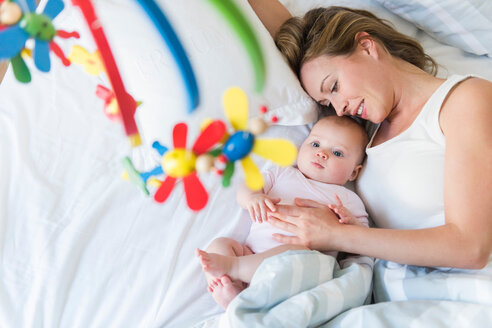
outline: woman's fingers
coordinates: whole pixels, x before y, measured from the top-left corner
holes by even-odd
[[[274,233],[276,234],[272,234],[272,237],[277,241],[284,244],[303,245],[300,239],[296,236],[288,236],[280,234]]]
[[[279,218],[275,217],[270,214],[268,217],[268,223],[269,223],[273,226],[282,230],[290,232],[296,234],[297,230],[297,226],[294,224],[284,221],[280,220]]]
[[[276,205],[276,213],[280,214],[283,217],[288,217],[288,216],[292,217],[296,217],[300,215],[302,209],[301,209],[294,205]]]
[[[279,220],[290,224],[294,224],[295,225],[298,218],[297,216],[285,214],[283,213],[283,209],[281,209],[281,208],[282,205],[277,207],[277,211],[275,212],[269,212],[268,215],[268,220],[270,220],[270,218],[275,218]]]
[[[295,198],[295,203],[297,206],[304,207],[317,208],[326,206],[323,204],[309,199]]]

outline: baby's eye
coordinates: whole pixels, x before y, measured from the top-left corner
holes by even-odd
[[[333,150],[332,152],[335,156],[339,157],[343,157],[343,153],[337,150]]]
[[[320,145],[318,142],[312,142],[311,144],[312,146],[317,148],[321,146]]]

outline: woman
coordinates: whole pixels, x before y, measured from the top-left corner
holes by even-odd
[[[311,10],[302,18],[293,18],[277,0],[250,1],[255,11],[275,38],[278,46],[299,78],[304,88],[320,105],[333,107],[338,115],[356,116],[377,124],[378,128],[367,148],[366,164],[357,182],[357,189],[378,229],[339,224],[334,213],[325,205],[305,199],[296,200],[297,206],[281,206],[268,220],[273,225],[297,236],[274,235],[282,243],[301,244],[322,251],[337,250],[366,255],[408,265],[481,269],[489,263],[492,244],[492,83],[479,78],[454,76],[447,80],[435,78],[436,65],[417,42],[397,32],[383,21],[366,11],[335,7]]]

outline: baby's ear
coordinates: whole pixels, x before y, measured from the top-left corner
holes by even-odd
[[[357,177],[362,167],[362,165],[357,165],[354,169],[349,179],[349,181],[354,181]]]

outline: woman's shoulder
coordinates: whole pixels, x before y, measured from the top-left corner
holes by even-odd
[[[492,82],[482,78],[471,76],[457,84],[449,94],[443,106],[447,106],[454,107],[460,105],[469,105],[477,102],[478,103],[492,99]]]
[[[461,125],[483,119],[485,114],[489,118],[492,108],[492,82],[478,77],[470,77],[457,84],[448,95],[442,106],[440,116],[441,126],[444,133],[447,126],[453,126],[457,124]]]

